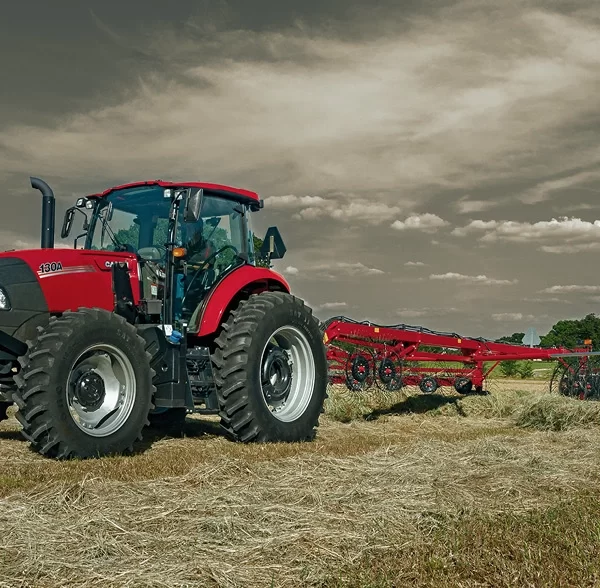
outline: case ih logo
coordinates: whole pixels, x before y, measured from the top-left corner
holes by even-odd
[[[123,267],[129,270],[130,268],[129,263],[125,262],[117,261],[112,261],[108,260],[104,262],[104,266],[107,268],[111,268],[113,265],[123,263]]]

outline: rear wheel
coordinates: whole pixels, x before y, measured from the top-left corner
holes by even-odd
[[[148,422],[148,413],[152,408],[153,376],[144,342],[134,327],[118,315],[104,310],[83,308],[75,312],[65,312],[61,317],[51,320],[47,327],[39,329],[39,335],[21,360],[22,370],[16,378],[18,388],[13,397],[18,408],[16,417],[23,427],[23,435],[39,453],[56,458],[83,458],[119,454],[132,451],[136,441],[142,438],[141,431]]]
[[[292,442],[310,440],[315,437],[315,430],[326,398],[327,370],[326,356],[318,321],[314,318],[310,309],[299,299],[287,293],[265,292],[243,301],[222,326],[213,360],[222,427],[232,439],[244,442]]]

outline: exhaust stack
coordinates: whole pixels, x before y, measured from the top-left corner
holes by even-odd
[[[47,183],[40,179],[35,177],[30,177],[31,185],[34,189],[38,189],[42,195],[42,212],[41,235],[41,249],[54,248],[55,222],[55,199],[53,191]]]

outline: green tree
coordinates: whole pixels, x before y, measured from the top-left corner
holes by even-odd
[[[122,244],[129,244],[137,249],[139,241],[139,224],[133,222],[128,229],[121,229],[114,235],[117,241]],[[168,240],[168,219],[158,219],[157,224],[154,230],[153,243],[157,246],[163,246]]]
[[[137,224],[133,224],[127,229],[122,229],[118,231],[115,235],[117,242],[124,245],[127,244],[132,245],[136,250],[138,246],[139,236],[139,227]],[[114,249],[113,244],[109,248]]]
[[[255,262],[256,266],[261,267],[272,268],[273,266],[271,262],[260,254],[260,249],[263,244],[263,240],[253,234],[253,241],[255,253]]]
[[[532,378],[534,373],[533,362],[530,360],[525,360],[518,363],[517,371],[520,377],[524,379]]]
[[[518,344],[522,344],[522,340],[526,333],[517,332],[509,336],[504,336],[496,340],[496,342],[503,343]]]
[[[517,374],[518,370],[518,362],[515,360],[508,360],[500,362],[500,372],[501,372],[503,376],[508,377],[513,377]]]
[[[587,315],[583,319],[575,320],[562,320],[557,322],[546,335],[541,337],[541,346],[545,347],[564,346],[568,348],[573,348],[582,345],[584,340],[591,338],[594,350],[600,349],[600,318],[592,313]]]

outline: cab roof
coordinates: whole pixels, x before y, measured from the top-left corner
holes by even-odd
[[[103,192],[89,195],[88,197],[103,197],[107,196],[113,192],[124,189],[153,185],[165,188],[195,188],[202,189],[213,194],[222,196],[227,198],[248,200],[253,202],[260,203],[260,197],[256,192],[234,187],[212,183],[194,182],[172,182],[160,180],[150,180],[130,183],[113,187],[108,189]]]

